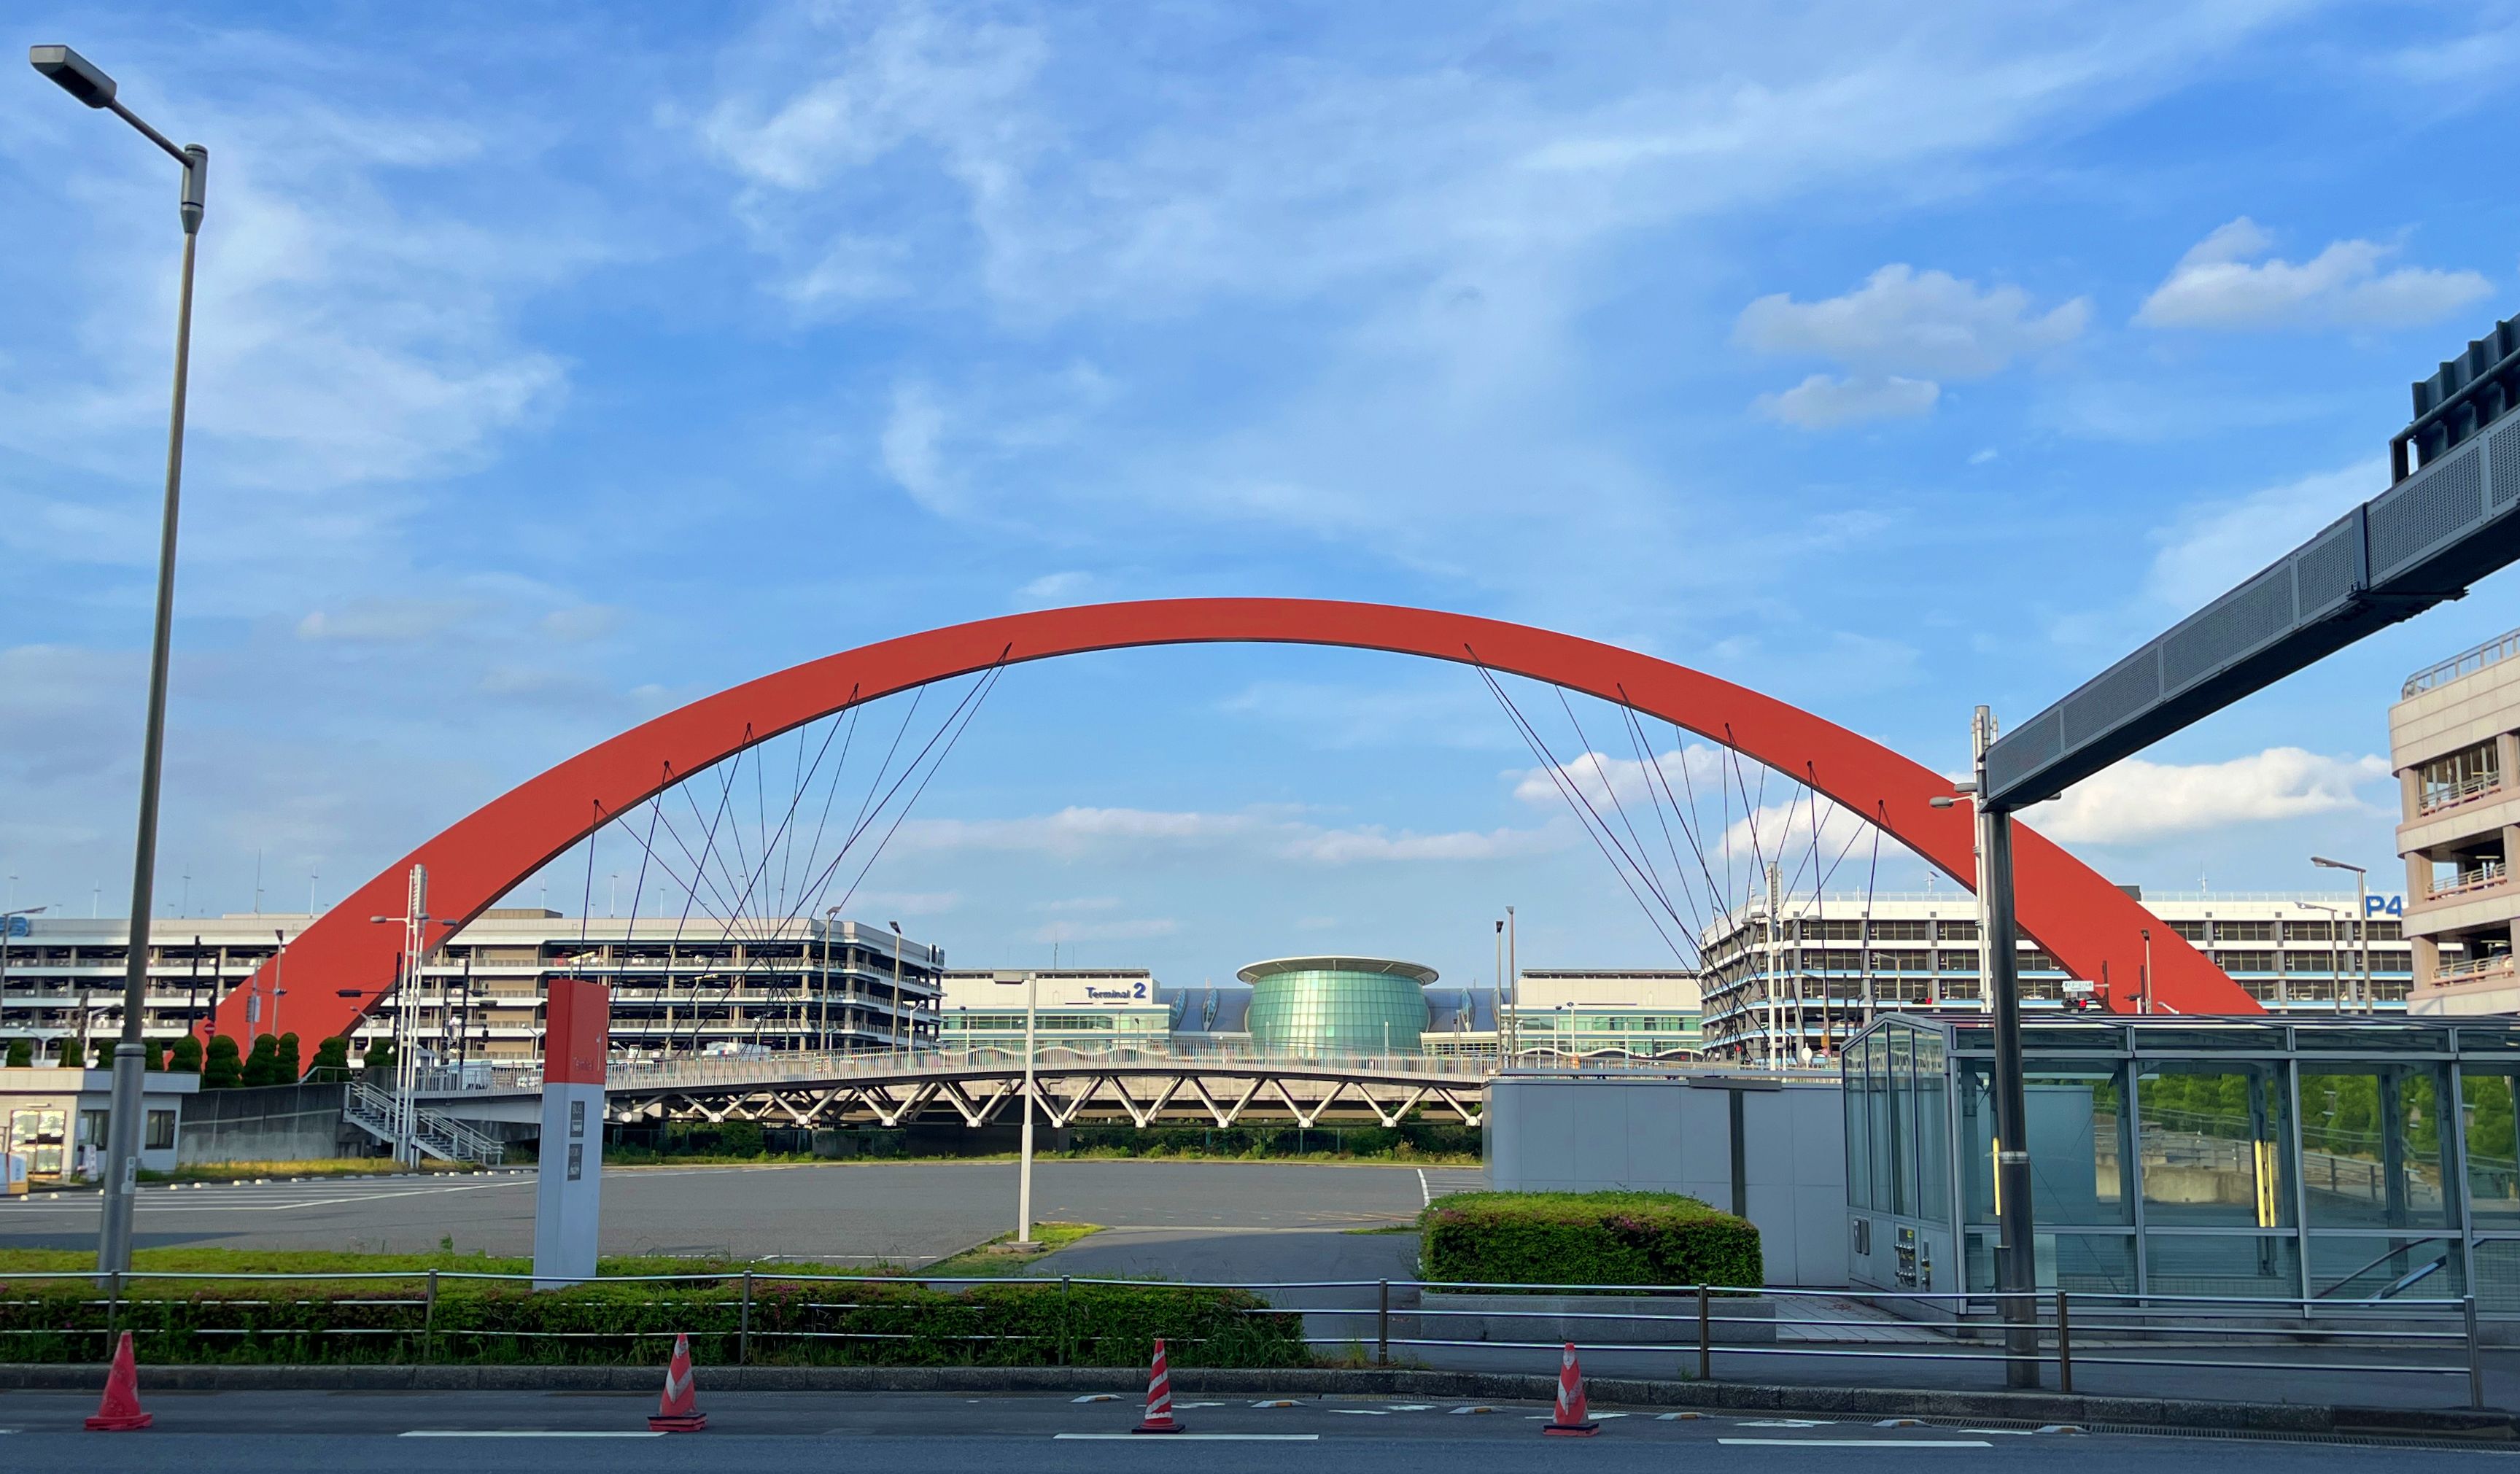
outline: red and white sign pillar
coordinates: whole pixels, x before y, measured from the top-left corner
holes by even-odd
[[[608,1022],[608,991],[603,984],[577,979],[556,979],[550,985],[546,1014],[545,1054],[533,1270],[536,1288],[563,1288],[595,1276],[597,1259]]]

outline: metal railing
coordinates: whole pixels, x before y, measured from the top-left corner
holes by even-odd
[[[2427,879],[2426,890],[2427,898],[2436,899],[2487,889],[2501,884],[2509,874],[2502,861],[2487,861],[2474,868],[2455,871],[2448,882]]]
[[[422,1148],[445,1161],[468,1161],[486,1166],[502,1166],[506,1147],[499,1140],[466,1124],[422,1106],[414,1111],[414,1139]],[[360,1082],[351,1082],[343,1101],[344,1117],[382,1140],[393,1141],[398,1137],[396,1120],[399,1104],[392,1095]]]
[[[2499,771],[2487,771],[2448,782],[2436,783],[2426,782],[2418,797],[2417,812],[2419,816],[2429,815],[2454,807],[2481,796],[2500,790],[2501,783]]]
[[[801,1273],[754,1271],[610,1276],[585,1282],[609,1288],[741,1288],[736,1299],[624,1300],[616,1293],[607,1305],[676,1309],[671,1326],[590,1330],[439,1324],[438,1308],[447,1287],[530,1285],[532,1275],[447,1270],[300,1273],[45,1272],[0,1275],[0,1321],[23,1318],[25,1286],[74,1283],[94,1287],[76,1302],[97,1323],[0,1324],[0,1338],[94,1339],[99,1358],[121,1329],[157,1330],[141,1311],[165,1307],[166,1333],[263,1349],[307,1349],[373,1363],[377,1351],[422,1361],[521,1360],[537,1341],[578,1362],[604,1341],[643,1360],[679,1333],[732,1343],[733,1362],[832,1360],[815,1343],[922,1340],[991,1343],[1054,1340],[1026,1362],[992,1354],[988,1364],[1075,1364],[1069,1302],[1077,1287],[1243,1291],[1267,1303],[1235,1314],[1276,1318],[1306,1346],[1339,1348],[1376,1363],[1553,1373],[1560,1350],[1667,1359],[1642,1375],[1706,1382],[1740,1373],[1742,1357],[1759,1365],[1826,1359],[1960,1367],[2033,1365],[2035,1382],[2073,1395],[2080,1369],[2109,1368],[2110,1392],[2128,1393],[2128,1372],[2170,1371],[2181,1397],[2197,1397],[2199,1371],[2319,1373],[2356,1377],[2462,1378],[2466,1407],[2485,1407],[2485,1345],[2476,1297],[2356,1301],[2053,1290],[2010,1294],[1411,1280],[1179,1281],[1071,1276],[1026,1278]],[[904,1313],[903,1303],[845,1299],[848,1287],[956,1289],[1015,1284],[1061,1297],[1054,1330],[1017,1332],[945,1328],[847,1329],[847,1312]],[[342,1326],[254,1322],[254,1307],[317,1304],[325,1287],[354,1290],[364,1283],[381,1293],[338,1296],[357,1313]],[[782,1310],[824,1313],[822,1329],[780,1325],[756,1315],[756,1295],[765,1285],[802,1286],[808,1298],[784,1300]],[[1176,1365],[1203,1365],[1198,1337],[1170,1338]],[[264,1299],[187,1292],[186,1288],[271,1285]],[[1581,1298],[1516,1311],[1509,1301],[1533,1294]],[[909,1311],[980,1314],[976,1303],[937,1302]],[[1871,1319],[1827,1313],[1836,1305],[1868,1303]],[[206,1324],[229,1305],[239,1308],[239,1325]],[[1287,1304],[1327,1293],[1358,1304]]]
[[[2463,651],[2408,677],[2402,688],[2402,699],[2410,697],[2490,666],[2520,651],[2520,630],[2516,630]]]

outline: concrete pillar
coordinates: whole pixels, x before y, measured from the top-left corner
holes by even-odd
[[[600,1187],[605,1113],[606,1066],[608,1044],[608,991],[601,984],[569,977],[551,982],[547,1010],[533,1266],[536,1289],[563,1288],[594,1276],[600,1225]]]

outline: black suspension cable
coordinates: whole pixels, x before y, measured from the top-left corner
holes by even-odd
[[[1563,687],[1552,686],[1562,709],[1573,728],[1630,839],[1636,845],[1632,854],[1642,879],[1677,924],[1686,924],[1671,902],[1651,862],[1649,849],[1640,837],[1608,774],[1600,753],[1574,714]]]

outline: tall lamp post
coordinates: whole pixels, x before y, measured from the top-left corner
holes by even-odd
[[[143,1037],[168,668],[197,240],[204,210],[207,149],[197,144],[179,147],[117,101],[115,80],[66,45],[40,45],[29,48],[29,65],[87,107],[112,111],[182,165],[179,212],[183,233],[174,368],[142,770],[121,1030],[114,1051],[106,1182],[97,1269],[105,1273],[125,1272],[130,1266],[133,1200],[142,1134]]]
[[[2353,871],[2357,877],[2357,903],[2353,921],[2357,947],[2360,1002],[2363,1011],[2376,1013],[2376,1009],[2371,995],[2367,944],[2367,879],[2365,868],[2318,856],[2310,858],[2315,867]]]

